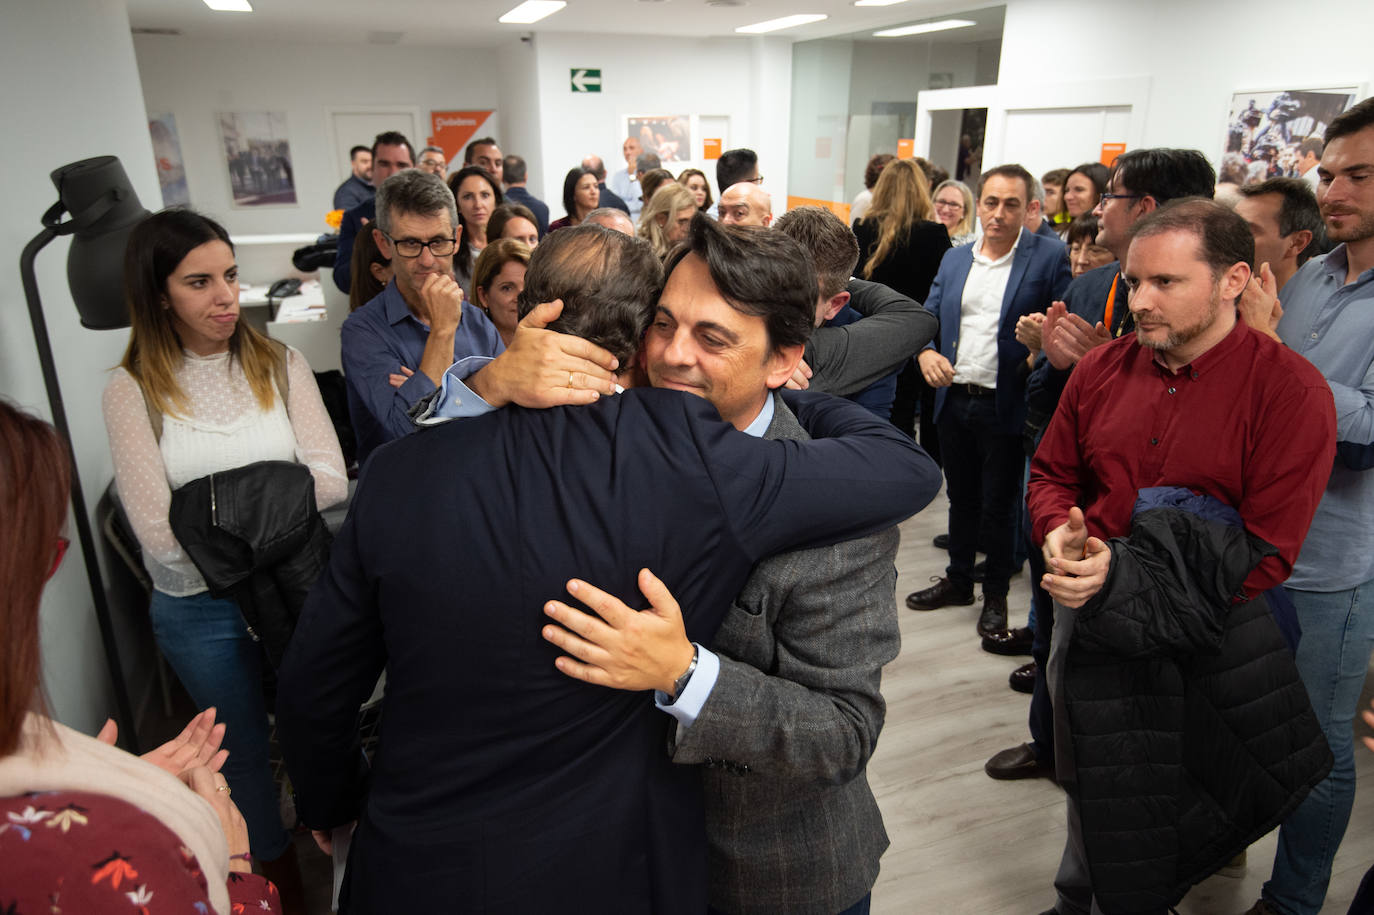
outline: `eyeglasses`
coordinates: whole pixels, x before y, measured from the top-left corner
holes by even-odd
[[[58,537],[55,546],[55,551],[51,566],[45,577],[45,581],[50,580],[59,568],[70,545],[70,541],[66,538],[62,537]]]
[[[398,240],[383,232],[384,237],[393,245],[398,255],[408,259],[418,257],[423,249],[427,248],[434,257],[443,257],[451,255],[456,249],[456,237],[433,239],[427,242],[423,242],[413,239],[406,239]]]
[[[745,182],[749,183],[753,183],[757,185],[761,185],[765,178],[761,175],[757,175],[759,176],[749,179],[744,179]]]
[[[950,202],[937,200],[934,203],[935,208],[953,209],[962,211],[964,208],[964,204],[960,202]]]
[[[1107,201],[1114,199],[1139,199],[1148,196],[1143,194],[1117,194],[1104,192],[1100,196],[1100,201],[1104,206]]]

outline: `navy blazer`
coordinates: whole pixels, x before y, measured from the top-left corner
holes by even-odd
[[[350,294],[351,284],[351,258],[357,235],[364,227],[364,219],[371,223],[376,219],[376,203],[374,197],[345,212],[341,222],[335,263],[333,269],[333,278],[337,287],[346,294]]]
[[[536,218],[536,226],[540,240],[547,234],[549,221],[549,208],[545,203],[532,195],[524,185],[510,186],[505,191],[505,202],[516,203],[525,206],[533,212]]]
[[[998,363],[995,402],[1004,433],[1020,435],[1025,418],[1025,374],[1020,367],[1027,359],[1030,351],[1014,337],[1016,323],[1022,315],[1045,311],[1054,300],[1061,299],[1072,278],[1065,245],[1059,240],[1035,235],[1022,228],[1013,258],[1011,270],[1002,304],[997,343]],[[924,306],[939,318],[941,330],[939,351],[953,364],[957,361],[964,285],[972,266],[975,243],[951,249],[944,256]],[[949,388],[936,388],[935,417],[938,421]]]
[[[656,710],[649,695],[586,685],[555,670],[558,651],[541,637],[544,601],[568,598],[564,584],[574,576],[596,583],[636,608],[646,606],[635,580],[645,566],[665,580],[683,608],[689,638],[708,643],[757,559],[783,549],[845,540],[890,526],[922,507],[939,488],[939,470],[906,437],[858,406],[823,394],[786,395],[799,419],[829,439],[810,442],[760,440],[733,429],[706,400],[674,391],[641,389],[579,407],[531,410],[514,407],[420,431],[377,450],[369,460],[325,573],[310,595],[280,672],[276,725],[303,821],[321,830],[359,819],[351,850],[342,911],[445,911],[540,912],[566,908],[610,912],[699,913],[706,909],[705,839],[699,772],[672,764],[664,748],[673,719]],[[356,715],[384,667],[387,673],[381,739],[369,774],[361,768]]]

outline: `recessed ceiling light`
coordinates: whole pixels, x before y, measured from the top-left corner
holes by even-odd
[[[204,0],[208,8],[215,11],[252,12],[252,8],[248,0]]]
[[[873,37],[899,37],[974,26],[976,22],[963,19],[950,19],[918,24],[873,32]]]
[[[825,20],[829,17],[824,14],[798,14],[756,23],[736,28],[734,31],[738,33],[758,34],[770,32]]]
[[[900,3],[907,2],[907,0],[854,0],[853,5],[857,7],[880,7],[894,5]]]
[[[500,17],[498,21],[502,23],[515,24],[528,24],[536,22],[564,8],[568,4],[563,0],[527,0]]]

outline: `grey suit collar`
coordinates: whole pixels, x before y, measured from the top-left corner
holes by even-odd
[[[775,412],[772,420],[764,434],[764,438],[770,440],[809,440],[811,437],[799,423],[792,411],[787,407],[779,393],[775,391],[773,395]]]

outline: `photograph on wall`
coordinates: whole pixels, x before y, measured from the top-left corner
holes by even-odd
[[[149,126],[162,198],[164,207],[189,206],[190,200],[183,159],[174,114],[166,113],[150,117]]]
[[[625,135],[638,138],[645,153],[654,153],[664,165],[671,162],[684,162],[692,159],[690,115],[659,115],[655,116],[635,116],[627,118]]]
[[[234,206],[292,205],[297,204],[285,112],[237,112],[219,114],[218,118],[231,190],[231,198]]]
[[[1305,177],[1312,181],[1310,174],[1321,154],[1321,138],[1331,120],[1352,106],[1359,94],[1356,87],[1343,88],[1237,92],[1233,95],[1226,123],[1226,138],[1218,177],[1221,183],[1254,184],[1275,177]]]

